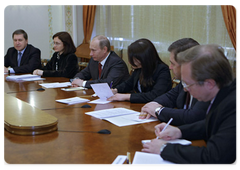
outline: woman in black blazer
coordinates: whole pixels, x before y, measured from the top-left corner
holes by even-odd
[[[152,42],[147,39],[139,39],[131,44],[128,48],[128,58],[129,62],[134,70],[132,74],[129,79],[122,83],[118,85],[112,90],[115,95],[109,98],[108,100],[113,101],[129,101],[133,103],[146,103],[151,101],[162,94],[166,93],[168,91],[172,88],[172,83],[169,68],[160,58],[157,52],[155,47]]]
[[[75,74],[79,71],[78,60],[76,55],[75,54],[76,49],[74,45],[73,41],[69,33],[65,32],[57,32],[53,37],[54,46],[53,48],[55,52],[49,62],[41,69],[43,70],[34,70],[33,74],[40,75],[46,77],[62,77],[73,78]]]

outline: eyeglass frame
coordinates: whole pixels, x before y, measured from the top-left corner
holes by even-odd
[[[181,81],[181,83],[184,89],[189,90],[189,86],[190,87],[193,85],[197,84],[201,85],[205,82],[204,81],[200,81],[193,83],[189,85],[188,85],[183,81]]]

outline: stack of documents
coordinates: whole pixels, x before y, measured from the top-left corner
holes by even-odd
[[[45,79],[40,77],[42,76],[29,74],[25,74],[23,75],[14,75],[8,76],[7,75],[6,80],[11,81],[32,81],[43,80]]]
[[[90,101],[90,100],[78,97],[71,97],[73,98],[62,99],[56,100],[57,102],[64,103],[70,105],[80,103],[84,103]]]
[[[109,109],[107,109],[96,111],[88,112],[84,113],[86,114],[97,118],[106,120],[120,127],[123,126],[125,126],[137,124],[150,122],[155,121],[157,121],[157,119],[153,117],[148,119],[139,119],[139,116],[140,112],[124,108],[113,108]]]
[[[39,84],[43,87],[48,88],[55,88],[66,87],[71,86],[71,83],[69,82],[65,82],[61,83],[58,82],[54,83],[45,83]]]

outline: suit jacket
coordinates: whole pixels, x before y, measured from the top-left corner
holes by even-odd
[[[151,101],[157,97],[158,96],[163,94],[167,92],[172,88],[172,84],[170,72],[168,66],[162,63],[158,63],[157,67],[152,76],[154,82],[153,86],[151,86],[145,87],[141,86],[141,90],[142,92],[139,91],[138,86],[139,77],[141,72],[141,68],[139,69],[135,69],[129,79],[122,83],[116,87],[119,93],[127,93],[132,92],[130,98],[130,102],[135,103],[146,103]]]
[[[62,77],[73,78],[75,74],[79,71],[78,61],[77,56],[73,53],[65,55],[61,54],[58,60],[57,56],[58,52],[55,52],[52,57],[50,61],[42,68],[44,70],[43,75],[43,76],[48,77]],[[58,68],[56,69],[56,64]]]
[[[206,112],[210,102],[201,102],[194,98],[193,97],[192,103],[189,109],[183,109],[186,99],[186,95],[187,93],[185,92],[181,83],[179,83],[176,87],[172,89],[168,92],[154,99],[154,101],[164,106],[165,107],[161,112],[158,118],[161,122],[165,122],[169,121],[170,118],[174,118],[171,124],[176,126],[186,124],[192,123],[197,121],[205,119],[206,115]]]
[[[182,133],[182,138],[191,140],[198,139],[204,139],[208,145],[206,147],[202,147],[192,146],[191,145],[185,146],[177,144],[167,144],[163,151],[161,155],[163,159],[178,163],[233,163],[236,159],[236,80],[234,80],[231,85],[223,88],[219,91],[205,120],[199,121],[192,124],[180,126],[179,128]]]
[[[88,64],[88,66],[75,75],[75,79],[77,77],[84,80],[87,80],[85,87],[87,88],[91,88],[90,84],[99,83],[107,83],[110,85],[113,81],[112,88],[116,87],[116,85],[126,80],[129,76],[129,72],[126,64],[115,52],[111,51],[105,63],[101,73],[101,77],[99,79],[98,70],[98,61],[95,61],[91,58]]]
[[[23,54],[21,60],[19,68],[18,65],[18,60],[17,62],[18,55],[18,51],[13,47],[9,48],[4,58],[4,66],[7,67],[11,67],[14,69],[15,73],[31,73],[36,69],[42,68],[41,67],[41,59],[40,55],[41,53],[39,49],[29,44],[28,44]]]

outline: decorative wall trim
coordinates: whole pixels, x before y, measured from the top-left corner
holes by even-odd
[[[50,54],[49,52],[49,57],[50,59],[53,53],[54,53],[53,46],[53,42],[52,38],[53,34],[52,21],[52,7],[50,4],[48,7],[48,23],[49,37],[49,46]]]

